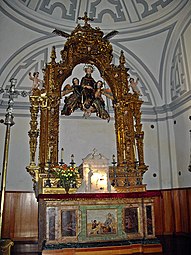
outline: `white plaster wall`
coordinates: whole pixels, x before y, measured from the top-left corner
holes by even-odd
[[[10,137],[9,150],[8,162],[7,169],[7,185],[6,190],[13,191],[32,191],[32,183],[30,175],[27,173],[26,168],[29,162],[29,141],[28,137],[29,125],[29,118],[25,117],[14,117],[15,125],[11,127]],[[0,129],[0,139],[1,143],[0,150],[0,165],[3,166],[3,159],[5,142],[6,126],[1,124]]]
[[[144,136],[144,151],[145,163],[148,167],[149,165],[148,171],[144,174],[143,183],[147,184],[147,188],[150,189],[160,189],[160,183],[161,179],[160,174],[160,159],[158,155],[158,133],[157,129],[156,124],[151,122],[152,123],[145,123],[143,124]],[[151,128],[151,125],[155,126],[153,127],[155,128]],[[156,174],[156,177],[153,176],[153,174]]]
[[[179,116],[178,116],[173,119],[177,122],[174,124],[176,149],[177,167],[177,171],[176,171],[178,178],[180,187],[190,187],[191,183],[190,176],[191,176],[191,172],[188,171],[188,167],[190,164],[190,151],[191,143],[190,134],[189,130],[191,129],[191,121],[189,118],[191,115],[191,111],[187,111],[185,112]]]
[[[102,154],[112,162],[112,155],[116,153],[116,147],[114,125],[114,121],[106,122],[108,121],[85,119],[81,118],[81,119],[70,120],[62,118],[60,122],[60,149],[64,146],[64,161],[69,164],[70,160],[70,155],[73,154],[75,155],[75,160],[78,165],[82,163],[82,159],[84,158],[95,149]]]

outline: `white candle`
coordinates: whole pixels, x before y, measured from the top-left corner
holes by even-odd
[[[126,159],[126,153],[124,149],[124,162]]]
[[[50,161],[51,153],[51,147],[49,147],[48,156],[48,161]]]
[[[137,146],[133,145],[134,152],[135,162],[136,160],[136,147]]]

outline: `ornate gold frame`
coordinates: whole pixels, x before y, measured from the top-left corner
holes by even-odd
[[[61,62],[56,62],[56,52],[54,46],[50,55],[51,61],[46,66],[44,73],[44,88],[40,90],[38,89],[33,89],[33,93],[30,97],[31,108],[30,106],[31,116],[29,136],[30,152],[30,163],[26,170],[32,175],[37,193],[43,193],[42,179],[47,178],[48,172],[47,161],[58,162],[59,122],[59,110],[61,95],[61,88],[63,83],[71,74],[74,67],[81,63],[92,64],[98,68],[102,77],[110,87],[113,95],[113,102],[115,117],[115,125],[117,156],[117,168],[116,166],[117,177],[113,175],[113,170],[111,167],[111,180],[115,179],[116,189],[119,192],[145,191],[145,185],[142,185],[142,179],[147,167],[144,162],[144,154],[143,145],[144,133],[142,129],[141,118],[141,106],[143,102],[137,93],[130,93],[128,83],[129,73],[128,75],[128,68],[125,67],[126,61],[122,50],[119,59],[119,65],[112,64],[112,53],[113,51],[111,43],[105,38],[103,32],[98,28],[92,28],[88,22],[87,14],[85,12],[85,16],[81,19],[85,22],[82,27],[79,23],[72,33],[68,36],[63,49],[60,53],[61,55]],[[39,147],[38,164],[35,163],[38,135],[39,137]],[[40,129],[39,131],[37,119],[40,111]],[[138,161],[136,163],[135,147],[137,152]],[[49,158],[49,152],[51,152],[51,158]]]

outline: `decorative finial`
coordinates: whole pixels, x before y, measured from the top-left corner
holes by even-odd
[[[52,47],[51,56],[52,62],[55,62],[56,56],[55,46]]]
[[[96,148],[94,148],[93,150],[93,154],[94,156],[97,152]]]
[[[94,19],[93,18],[89,18],[87,15],[87,12],[84,12],[84,16],[82,17],[78,17],[78,20],[83,20],[85,24],[83,25],[85,26],[89,25],[88,22],[89,21],[93,21]]]
[[[120,65],[124,66],[125,62],[126,62],[125,59],[124,53],[121,49],[121,54],[119,60],[120,61]]]

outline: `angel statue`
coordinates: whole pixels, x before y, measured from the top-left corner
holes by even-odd
[[[141,93],[138,87],[137,86],[139,79],[138,77],[135,82],[134,78],[130,78],[129,80],[130,84],[129,86],[132,88],[133,92],[139,95],[140,97],[141,95]]]
[[[65,116],[72,115],[70,114],[79,108],[81,109],[82,108],[82,104],[81,100],[82,96],[81,91],[82,90],[80,85],[79,83],[79,79],[75,77],[75,78],[72,79],[72,86],[69,85],[71,84],[67,84],[64,88],[62,92],[62,96],[64,96],[72,92],[73,93],[68,96],[69,97],[65,97],[64,104],[64,106],[62,110],[61,111],[61,115],[67,115]]]
[[[97,80],[96,87],[95,98],[92,104],[96,111],[96,115],[101,118],[104,119],[108,120],[109,123],[110,117],[110,116],[108,112],[106,111],[105,107],[105,103],[102,97],[103,83],[100,79],[98,82]]]
[[[33,75],[33,77],[30,71],[29,73],[29,79],[33,81],[32,90],[34,89],[38,89],[40,85],[43,85],[43,80],[39,79],[39,72],[34,72]]]

